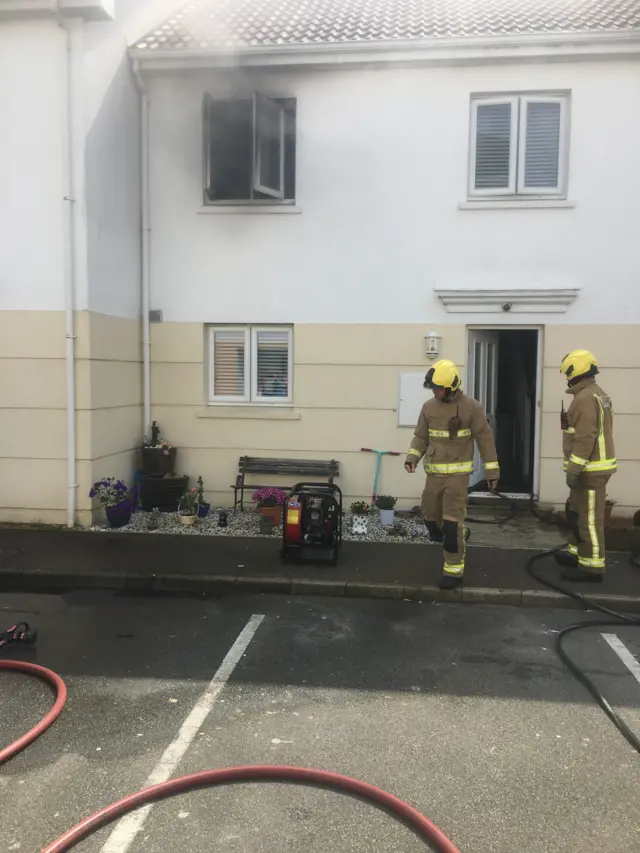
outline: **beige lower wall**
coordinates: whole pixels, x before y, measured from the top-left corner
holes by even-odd
[[[64,312],[5,311],[0,313],[0,433],[3,437],[0,453],[0,521],[65,523],[67,518],[67,402]],[[142,432],[142,384],[140,326],[139,322],[96,313],[78,312],[75,317],[76,359],[77,522],[86,525],[91,523],[94,513],[88,494],[92,482],[104,476],[116,476],[130,480],[133,474],[134,450],[139,444]]]
[[[337,458],[341,465],[340,484],[348,500],[371,495],[375,457],[359,451],[364,446],[397,451],[405,455],[413,430],[397,427],[398,373],[405,371],[426,371],[430,363],[423,354],[425,325],[296,325],[294,331],[294,403],[291,410],[206,406],[207,362],[203,324],[165,323],[152,326],[152,416],[160,423],[163,435],[178,447],[178,469],[195,479],[202,474],[209,499],[215,504],[228,504],[240,454],[299,457]],[[563,399],[569,402],[558,366],[566,352],[577,346],[594,349],[602,364],[602,383],[615,400],[616,436],[620,473],[612,479],[610,492],[622,512],[634,511],[640,503],[636,473],[640,473],[640,449],[633,439],[640,425],[640,352],[634,342],[639,326],[547,326],[543,331],[543,383],[541,429],[540,500],[562,505],[566,494],[561,458],[560,406]],[[399,496],[399,506],[410,507],[418,502],[423,483],[422,477],[405,475],[401,459],[385,458],[379,491]],[[465,372],[467,328],[453,323],[436,329],[442,337],[442,355],[456,361]]]
[[[375,457],[359,451],[363,445],[405,453],[413,430],[397,426],[398,372],[427,370],[430,362],[423,356],[425,325],[296,325],[294,332],[294,405],[289,409],[206,406],[205,334],[203,324],[165,323],[152,326],[152,417],[159,422],[163,435],[179,448],[178,469],[194,478],[203,475],[208,497],[214,504],[228,505],[240,455],[334,458],[341,462],[340,484],[348,500],[371,495]],[[0,521],[66,523],[67,497],[65,336],[63,312],[0,312],[0,318]],[[91,483],[106,475],[131,480],[143,426],[140,327],[139,322],[81,311],[76,317],[77,447],[77,520],[88,525],[95,514],[88,493]],[[566,494],[561,462],[560,405],[566,398],[558,366],[564,354],[576,346],[594,349],[602,366],[601,382],[613,398],[616,414],[615,439],[620,472],[611,480],[609,492],[625,514],[640,506],[640,449],[634,439],[640,428],[640,351],[636,344],[638,326],[547,326],[544,331],[541,437],[541,501],[562,505]],[[399,506],[416,505],[422,488],[422,477],[405,475],[400,457],[385,459],[379,490],[399,496]],[[464,369],[467,331],[465,325],[440,326],[443,356],[453,358]]]

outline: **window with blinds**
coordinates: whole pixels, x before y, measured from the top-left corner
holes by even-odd
[[[292,402],[291,384],[292,378],[292,363],[291,352],[292,330],[288,327],[224,327],[214,327],[209,330],[210,352],[210,401],[214,403],[267,403],[280,404]]]
[[[565,180],[567,105],[569,99],[565,96],[515,96],[474,98],[472,102],[472,115],[469,196],[473,198],[491,197],[544,196],[562,197],[566,194]]]

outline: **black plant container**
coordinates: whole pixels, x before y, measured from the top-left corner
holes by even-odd
[[[177,452],[177,448],[171,447],[166,453],[162,449],[147,447],[142,447],[142,470],[147,474],[170,474],[174,472]]]
[[[141,502],[143,511],[150,512],[156,508],[163,512],[177,512],[180,498],[188,490],[189,482],[189,475],[161,474],[150,474],[144,473],[141,479]]]

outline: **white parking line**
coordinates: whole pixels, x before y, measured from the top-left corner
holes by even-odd
[[[167,748],[146,781],[144,787],[148,787],[169,780],[192,743],[199,730],[205,721],[223,688],[228,681],[264,619],[264,615],[253,615],[229,651],[207,687],[182,725],[175,739]],[[126,853],[145,822],[153,804],[149,804],[123,817],[118,823],[101,849],[101,853]]]
[[[602,636],[640,684],[640,664],[633,654],[629,650],[621,640],[614,634],[608,634],[602,633]]]

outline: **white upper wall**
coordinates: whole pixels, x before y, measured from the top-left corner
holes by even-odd
[[[93,311],[133,319],[140,316],[141,304],[140,113],[140,101],[127,52],[126,27],[139,13],[140,7],[148,8],[148,0],[117,0],[115,22],[88,24],[85,34],[84,81],[85,95],[83,103],[85,127],[88,292],[87,307]]]
[[[127,40],[141,36],[158,13],[156,0],[115,0],[116,21],[83,22],[80,17],[66,22],[72,33],[71,87],[73,108],[71,137],[75,146],[74,184],[76,232],[75,236],[76,310],[89,309],[117,316],[136,318],[140,316],[140,186],[139,99],[127,52]],[[64,309],[64,163],[63,140],[66,37],[54,16],[17,23],[0,22],[0,256],[0,309],[59,310]]]
[[[27,309],[54,310],[63,308],[64,278],[62,136],[62,81],[64,50],[64,36],[53,21],[34,21],[27,23],[0,23],[0,309]]]
[[[433,290],[461,287],[578,287],[581,295],[565,314],[511,315],[511,322],[625,323],[640,310],[640,243],[637,239],[637,192],[640,187],[640,159],[636,154],[640,129],[640,66],[626,62],[377,70],[240,70],[232,80],[221,70],[151,78],[151,164],[152,308],[162,310],[165,320],[217,322],[491,322],[506,315],[447,314]],[[574,209],[459,210],[458,204],[467,200],[470,93],[516,91],[571,90],[569,197]],[[278,97],[298,98],[297,197],[300,214],[199,213],[202,195],[202,99],[205,92],[222,95],[240,87]]]

